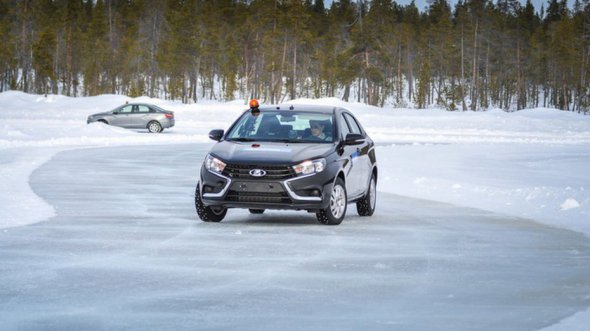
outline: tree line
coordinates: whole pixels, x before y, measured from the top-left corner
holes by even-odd
[[[512,110],[534,107],[549,107],[586,113],[590,108],[590,0],[579,0],[569,9],[566,0],[550,0],[537,12],[529,0],[523,5],[517,0],[461,0],[453,7],[445,0],[432,0],[422,13],[414,3],[401,5],[391,0],[339,0],[328,7],[320,0],[0,0],[0,91],[19,90],[30,93],[51,93],[72,96],[106,94],[142,95],[193,102],[204,98],[222,100],[258,98],[270,104],[296,98],[334,97],[380,106],[388,104],[421,108],[437,106],[452,110],[484,110],[493,107]]]

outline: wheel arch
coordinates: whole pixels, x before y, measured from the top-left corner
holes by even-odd
[[[344,183],[346,183],[346,177],[343,170],[340,170],[336,176],[334,178],[334,182],[339,178],[341,178]]]
[[[147,124],[146,127],[147,128],[148,128],[151,122],[152,123],[154,122],[157,123],[162,127],[162,126],[161,122],[155,119],[150,120]]]

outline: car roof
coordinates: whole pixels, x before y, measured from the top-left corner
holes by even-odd
[[[319,113],[332,114],[336,109],[340,109],[340,107],[331,106],[327,105],[312,105],[290,104],[280,104],[276,105],[270,105],[262,106],[258,109],[263,112],[266,111],[281,110],[290,111],[288,110],[296,111],[315,112]]]
[[[153,104],[142,102],[130,102],[119,107],[129,106],[129,105],[133,106],[137,105],[137,106],[141,105],[142,106],[147,106],[153,108],[157,110],[167,110],[160,106]]]
[[[137,102],[129,102],[131,103],[127,103],[122,106],[132,105],[136,105],[153,106],[157,106],[152,104],[147,103]]]

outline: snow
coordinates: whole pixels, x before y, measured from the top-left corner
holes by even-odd
[[[378,108],[356,103],[348,103],[332,97],[318,100],[302,99],[286,102],[294,104],[331,104],[351,109],[377,144],[379,171],[378,190],[403,196],[443,202],[528,219],[533,221],[590,235],[590,118],[574,113],[541,108],[509,113],[498,110],[483,112],[450,112],[439,109],[416,110],[408,109]],[[43,96],[14,92],[0,92],[0,228],[11,228],[47,220],[56,214],[55,208],[36,195],[28,183],[32,172],[61,151],[110,146],[194,143],[212,143],[206,136],[211,129],[226,129],[246,107],[244,99],[223,103],[212,101],[189,104],[142,97],[135,99],[117,95],[77,98],[53,95]],[[175,112],[176,126],[159,134],[149,134],[144,130],[129,130],[98,124],[86,125],[87,115],[112,109],[127,101],[149,102]],[[571,330],[588,323],[590,311],[586,310],[552,326],[547,330]],[[376,263],[374,268],[387,268],[386,264]],[[233,233],[240,236],[243,231],[238,229]]]
[[[561,210],[567,210],[576,208],[580,207],[580,205],[578,201],[572,198],[567,198],[561,205]]]
[[[541,329],[544,331],[585,331],[588,329],[588,325],[590,325],[590,309],[579,312],[566,319],[563,320],[551,326]]]
[[[378,108],[356,103],[347,103],[334,97],[318,100],[302,99],[286,102],[294,104],[328,104],[346,107],[354,112],[376,143],[379,168],[379,190],[405,196],[451,203],[531,219],[538,222],[590,234],[590,178],[587,168],[590,163],[590,118],[574,113],[538,108],[511,113],[495,110],[484,112],[450,112],[438,109],[421,110]],[[2,228],[34,223],[54,216],[53,208],[35,195],[28,185],[28,178],[33,171],[59,151],[78,148],[131,145],[209,142],[207,132],[215,128],[226,128],[246,108],[244,100],[222,103],[213,101],[189,104],[142,97],[135,99],[117,95],[77,98],[54,95],[42,96],[10,91],[0,94],[0,131],[1,169],[0,224]],[[176,112],[176,126],[157,136],[141,130],[129,130],[98,124],[86,125],[87,115],[112,109],[126,101],[148,102]]]

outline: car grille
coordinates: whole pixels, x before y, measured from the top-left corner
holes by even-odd
[[[275,193],[253,192],[241,192],[230,190],[225,198],[230,201],[245,202],[273,203],[277,203],[286,204],[292,203],[292,200],[287,196],[286,192]]]
[[[223,174],[231,178],[242,179],[250,179],[254,178],[248,173],[253,169],[261,169],[267,172],[263,179],[268,180],[280,180],[295,177],[295,173],[292,167],[286,166],[271,166],[263,165],[261,166],[253,165],[227,164],[225,168]]]

